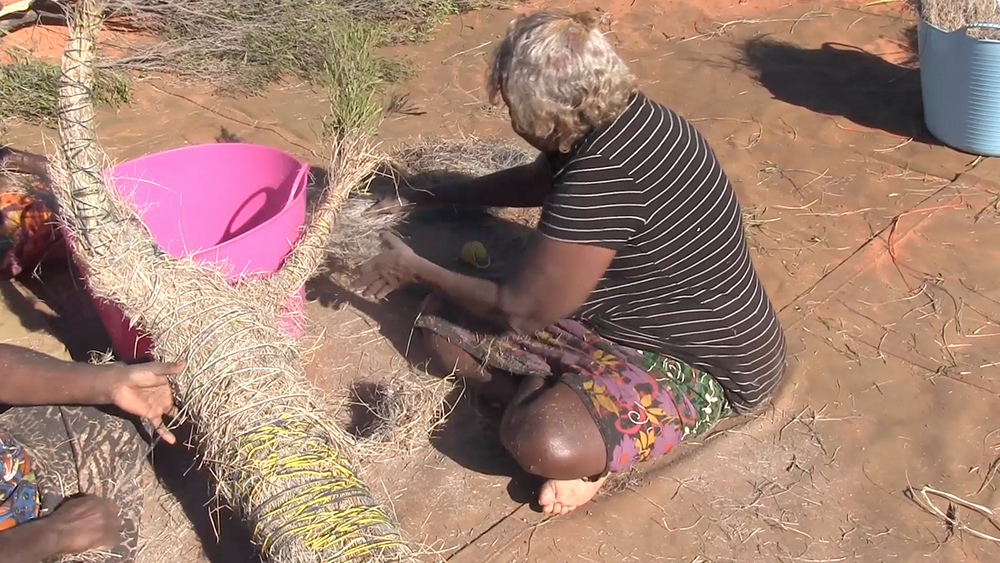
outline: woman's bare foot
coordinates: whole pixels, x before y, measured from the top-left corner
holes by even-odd
[[[565,515],[591,500],[597,493],[606,480],[606,475],[594,481],[587,481],[582,479],[570,480],[548,480],[541,487],[539,498],[539,503],[544,513],[551,515]]]

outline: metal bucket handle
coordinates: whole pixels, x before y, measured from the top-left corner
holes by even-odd
[[[988,22],[978,22],[976,23],[971,23],[966,26],[964,30],[966,32],[970,29],[987,29],[996,30],[1000,31],[1000,23]],[[997,7],[1000,11],[1000,0],[997,0]]]
[[[960,32],[968,39],[975,41],[983,41],[997,43],[998,39],[992,39],[976,38],[969,36],[969,31],[975,29],[987,29],[1000,32],[1000,23],[984,22],[977,23],[972,23],[968,24],[963,28],[955,31]]]

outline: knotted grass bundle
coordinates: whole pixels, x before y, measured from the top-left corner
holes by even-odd
[[[392,153],[387,166],[390,172],[400,180],[418,187],[424,185],[485,176],[492,173],[529,163],[538,153],[532,154],[514,143],[499,138],[481,139],[466,135],[453,138],[430,137],[407,145]]]
[[[971,24],[984,23],[997,25],[996,29],[985,28],[969,29],[970,36],[978,38],[1000,40],[1000,1],[996,0],[908,0],[911,5],[925,21],[937,27],[949,32],[957,30]]]
[[[116,303],[152,337],[158,359],[187,362],[187,368],[174,382],[179,403],[194,426],[202,460],[213,475],[220,495],[247,523],[265,558],[272,563],[364,562],[411,561],[415,557],[402,538],[391,514],[379,504],[356,472],[350,436],[332,425],[316,401],[304,376],[300,348],[277,327],[284,302],[326,261],[327,242],[336,223],[338,208],[349,192],[370,177],[379,160],[364,136],[345,136],[333,144],[328,187],[302,236],[278,273],[266,279],[247,279],[232,287],[221,273],[202,269],[189,260],[168,256],[154,242],[135,214],[109,192],[102,179],[103,158],[95,140],[93,99],[95,39],[103,7],[101,0],[82,0],[72,5],[70,36],[63,58],[59,100],[60,148],[52,163],[52,180],[63,224],[94,293]]]

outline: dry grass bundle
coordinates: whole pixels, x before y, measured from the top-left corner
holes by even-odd
[[[276,3],[269,0],[109,0],[107,15],[118,29],[139,30],[158,41],[137,43],[119,38],[112,49],[125,55],[98,64],[105,70],[97,76],[98,101],[115,105],[128,102],[128,81],[110,68],[141,72],[163,72],[211,82],[225,91],[254,93],[283,78],[295,77],[324,89],[331,99],[331,113],[326,127],[333,133],[373,124],[385,109],[376,96],[384,82],[402,76],[405,67],[381,57],[375,49],[386,42],[422,39],[446,16],[493,4],[491,0],[285,0]],[[54,123],[56,115],[56,82],[60,73],[57,65],[46,62],[19,59],[0,67],[0,119],[18,118],[33,122]]]
[[[381,56],[376,49],[385,43],[422,38],[446,16],[484,6],[487,0],[284,0],[277,3],[270,0],[113,0],[116,24],[144,30],[160,39],[150,46],[118,46],[129,54],[114,63],[134,71],[171,73],[209,81],[228,91],[257,92],[282,78],[295,77],[326,90],[332,105],[328,128],[334,133],[370,126],[386,108],[376,99],[383,83],[403,75],[404,67]]]
[[[200,16],[212,15],[214,10],[222,10],[214,15],[226,19],[268,25],[260,16],[267,14],[261,9],[269,7],[276,20],[287,20],[296,12],[301,20],[308,20],[317,15],[321,18],[317,23],[329,23],[322,15],[333,13],[344,14],[377,27],[387,40],[395,42],[421,40],[448,16],[486,7],[506,5],[504,0],[287,0],[279,4],[257,0],[234,0],[226,2],[219,0],[112,0],[116,22],[148,29],[170,30],[214,25],[210,23],[194,21]],[[322,28],[312,27],[308,31],[322,31]],[[290,22],[302,27],[306,22]],[[182,18],[185,12],[193,17]]]
[[[968,32],[971,36],[979,38],[1000,40],[1000,2],[996,0],[909,0],[911,4],[925,21],[946,31],[954,31],[973,23],[981,23],[996,24],[998,29],[973,29]]]
[[[286,0],[279,2],[264,0],[116,0],[115,18],[119,25],[142,29],[158,38],[154,44],[116,46],[127,54],[114,62],[116,66],[139,72],[164,72],[211,82],[225,91],[254,93],[283,78],[294,77],[323,88],[331,99],[330,128],[337,132],[371,124],[382,109],[374,98],[382,83],[398,75],[401,67],[390,63],[376,52],[377,46],[385,42],[387,35],[384,27],[355,16],[343,2],[328,0]]]
[[[444,182],[458,178],[479,177],[501,170],[529,163],[535,156],[513,143],[499,139],[483,140],[470,136],[450,139],[438,138],[425,139],[396,151],[390,158],[388,167],[390,173],[415,186]]]
[[[383,234],[390,232],[406,217],[402,213],[375,213],[370,211],[373,201],[363,197],[354,197],[345,201],[338,212],[337,229],[332,233],[328,245],[329,267],[339,277],[351,272],[368,260],[380,253],[382,249],[381,238]]]
[[[366,382],[352,387],[347,407],[355,412],[352,433],[357,435],[357,453],[369,463],[378,463],[398,458],[402,455],[410,455],[428,445],[429,439],[445,422],[462,395],[456,391],[456,380],[439,378],[417,371],[403,370],[378,383]]]
[[[376,500],[355,472],[351,437],[329,423],[305,379],[298,346],[277,327],[280,310],[287,296],[301,287],[326,259],[327,239],[335,223],[338,208],[351,190],[371,176],[378,160],[364,136],[346,137],[334,144],[329,176],[332,180],[303,235],[280,271],[268,279],[246,280],[233,288],[219,272],[202,270],[189,260],[172,258],[159,249],[135,215],[106,189],[102,177],[102,158],[94,137],[93,76],[94,40],[104,6],[100,0],[80,0],[70,16],[70,39],[63,57],[60,91],[60,149],[51,166],[53,188],[60,206],[61,219],[94,293],[118,303],[126,314],[152,336],[159,359],[188,362],[186,370],[173,382],[185,415],[194,425],[203,462],[216,480],[219,493],[249,525],[254,539],[272,563],[313,563],[317,561],[410,561],[413,557],[391,516]]]

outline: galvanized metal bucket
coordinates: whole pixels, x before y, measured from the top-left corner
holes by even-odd
[[[925,123],[931,133],[945,144],[962,151],[985,156],[1000,156],[1000,41],[973,38],[968,35],[968,30],[979,28],[1000,29],[1000,23],[976,23],[949,33],[920,19],[918,30],[920,71]]]

